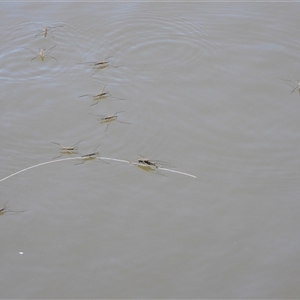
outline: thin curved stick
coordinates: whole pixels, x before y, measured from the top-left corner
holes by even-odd
[[[120,162],[127,163],[131,164],[131,162],[127,160],[118,159],[106,157],[99,157],[99,159],[106,160],[110,160]]]
[[[59,159],[54,160],[41,163],[25,168],[16,172],[1,179],[0,178],[0,182],[2,182],[12,177],[21,173],[29,170],[35,168],[45,165],[46,165],[63,161],[78,159],[81,160],[85,157],[83,156],[80,156],[76,157],[71,157]],[[96,159],[103,160],[108,160],[126,163],[139,166],[140,165],[142,164],[134,162],[133,162],[126,160],[119,159],[106,157],[95,157]],[[183,175],[189,176],[193,178],[197,178],[196,176],[188,173],[177,171],[170,169],[158,167],[156,169],[167,171],[180,174]]]
[[[170,169],[158,167],[158,169],[167,171],[180,174],[192,177],[193,178],[197,178],[196,176],[188,173],[178,171]]]
[[[6,177],[1,179],[0,182],[4,181],[9,178],[26,171],[37,167],[45,165],[62,161],[77,159],[82,159],[82,157],[80,156],[78,157],[71,157],[59,159],[45,162],[34,165],[21,170],[14,173]]]

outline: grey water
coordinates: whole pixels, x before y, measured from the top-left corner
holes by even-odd
[[[300,292],[300,184],[300,96],[297,89],[291,93],[300,78],[299,59],[299,3],[177,2],[47,2],[0,2],[0,9],[0,89],[0,179],[30,166],[49,161],[60,155],[58,143],[67,146],[78,143],[78,156],[92,152],[96,147],[101,156],[136,162],[141,156],[168,163],[164,167],[198,176],[194,178],[161,170],[149,172],[130,164],[114,161],[91,160],[78,165],[76,160],[63,161],[34,168],[0,182],[0,206],[6,203],[9,210],[26,212],[0,214],[0,262],[0,298],[15,299],[154,298],[300,298]],[[121,110],[117,120],[108,125],[99,123],[97,115],[113,115]],[[95,103],[92,97],[79,97],[85,94],[94,95],[103,91],[112,95]],[[108,61],[108,67],[96,71],[93,62]],[[38,51],[56,46],[42,60]],[[49,27],[45,38],[43,30]]]

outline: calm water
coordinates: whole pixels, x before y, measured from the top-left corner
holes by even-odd
[[[300,217],[300,184],[300,96],[298,92],[291,93],[299,78],[299,3],[27,3],[1,3],[0,85],[1,89],[0,104],[0,179],[29,166],[48,161],[59,155],[59,146],[51,142],[69,145],[79,142],[79,155],[91,153],[97,146],[101,156],[136,161],[142,156],[168,162],[167,167],[196,175],[197,179],[170,172],[147,172],[133,165],[114,161],[89,161],[77,166],[75,159],[37,167],[0,182],[1,205],[7,204],[9,209],[26,212],[0,215],[1,245],[0,298],[300,298],[300,292]],[[118,120],[108,125],[97,122],[97,115],[112,115],[118,112]],[[95,94],[108,91],[112,97],[96,102],[90,97],[78,97],[85,94]],[[98,62],[107,59],[109,67],[97,71],[83,62]],[[43,61],[33,53],[42,48],[49,49],[56,45]],[[54,27],[45,38],[41,32],[44,26]]]

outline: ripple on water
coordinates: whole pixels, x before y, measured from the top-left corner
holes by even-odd
[[[206,25],[201,22],[201,18],[197,18],[189,13],[185,14],[172,14],[169,10],[158,10],[156,14],[146,8],[142,10],[136,10],[132,6],[130,10],[117,10],[111,11],[105,15],[100,16],[103,26],[101,28],[97,22],[91,22],[85,33],[87,42],[84,48],[83,59],[95,61],[102,59],[108,56],[112,56],[112,63],[118,65],[124,65],[123,72],[129,63],[131,67],[126,69],[126,74],[134,73],[138,71],[140,76],[146,76],[149,72],[157,70],[157,66],[162,66],[166,68],[179,64],[183,66],[188,65],[200,60],[204,52],[200,50],[205,42],[204,37],[209,34]]]
[[[11,26],[5,29],[0,57],[3,63],[0,73],[0,78],[6,81],[11,81],[16,83],[24,81],[29,82],[44,81],[48,81],[54,78],[61,77],[70,77],[75,75],[77,71],[76,61],[77,63],[79,58],[78,53],[81,53],[84,46],[84,36],[81,36],[80,30],[69,24],[63,23],[47,24],[36,22],[26,22]],[[45,49],[46,54],[43,62],[39,54],[41,48]],[[47,26],[52,27],[48,32],[46,38],[42,30]],[[50,53],[46,51],[53,47]]]
[[[130,9],[114,10],[99,16],[102,26],[97,22],[89,22],[84,31],[84,37],[85,43],[81,50],[82,61],[97,61],[109,56],[112,65],[119,65],[123,67],[109,71],[99,72],[94,76],[103,79],[107,74],[111,74],[106,79],[107,83],[113,85],[122,85],[122,97],[127,99],[125,110],[135,117],[128,119],[134,125],[128,125],[123,137],[126,141],[131,141],[126,145],[136,145],[140,149],[152,147],[153,143],[163,147],[166,135],[161,133],[168,123],[169,112],[165,113],[164,106],[160,112],[159,107],[156,99],[163,97],[167,99],[162,93],[161,86],[156,85],[158,90],[153,92],[149,84],[164,83],[164,75],[169,76],[180,69],[194,70],[200,66],[201,60],[205,59],[206,51],[201,51],[205,47],[206,39],[209,34],[209,27],[201,19],[196,17],[197,13],[191,13],[190,9],[179,14],[170,12],[170,7],[166,9],[157,8],[156,14],[145,5],[144,9],[137,9],[131,4]],[[151,103],[146,101],[151,95],[146,95],[150,90],[152,95]],[[173,98],[169,97],[167,101],[171,102]]]

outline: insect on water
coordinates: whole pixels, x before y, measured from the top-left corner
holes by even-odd
[[[78,154],[78,148],[77,146],[82,140],[70,146],[65,146],[61,144],[56,142],[52,142],[52,143],[60,146],[62,148],[59,148],[61,155],[53,158],[54,159],[61,157],[64,154],[68,154],[72,155],[74,154]]]
[[[138,156],[142,157],[136,162],[131,162],[132,164],[137,166],[143,170],[146,171],[155,171],[156,173],[165,177],[166,176],[159,171],[160,167],[160,163],[161,165],[163,162],[156,160],[151,160],[140,155]]]
[[[16,211],[10,210],[7,206],[7,204],[9,200],[5,202],[3,206],[0,207],[0,216],[8,213],[12,214],[17,213],[26,212],[24,211]]]
[[[94,102],[95,100],[96,102],[91,104],[91,106],[95,105],[99,103],[99,101],[104,100],[104,99],[109,97],[114,99],[121,100],[125,100],[120,98],[114,97],[108,92],[105,92],[104,90],[106,86],[107,85],[105,85],[100,93],[96,94],[86,94],[79,96],[79,98],[88,96],[93,98]]]
[[[149,160],[149,159],[142,156],[143,155],[137,154],[142,158],[138,159],[138,163],[147,165],[152,166],[156,168],[160,168],[159,167],[167,165],[170,166],[168,163],[160,160]]]
[[[282,80],[286,83],[292,87],[293,87],[293,91],[292,89],[291,94],[297,90],[300,95],[300,81],[299,79],[297,83],[295,82],[294,81],[280,78]],[[297,84],[297,85],[295,88],[294,84],[295,86]],[[293,83],[294,85],[292,85]]]
[[[169,164],[163,161],[157,160],[151,160],[142,156],[143,155],[137,154],[142,158],[138,159],[138,165],[142,167],[149,167],[153,169],[159,169],[159,168]]]
[[[93,76],[97,71],[107,68],[109,66],[113,67],[114,68],[118,68],[122,66],[115,66],[111,65],[109,61],[107,60],[113,56],[108,56],[110,57],[105,58],[105,60],[96,62],[91,62],[77,63],[80,64],[89,64],[89,66],[93,68],[94,70],[95,68],[95,72],[91,75]]]
[[[35,38],[40,35],[46,38],[50,32],[51,36],[52,34],[52,38],[54,38],[53,31],[57,29],[56,28],[62,27],[65,25],[61,25],[50,27],[52,26],[46,26],[41,29],[39,28],[34,24],[34,25],[37,29],[37,30],[41,31],[39,33],[35,35]]]
[[[48,49],[41,48],[38,52],[33,50],[29,48],[24,48],[27,50],[36,55],[36,56],[31,59],[32,62],[35,58],[40,57],[42,62],[43,60],[44,62],[45,57],[49,57],[57,61],[58,62],[56,58],[52,56],[49,55],[52,50],[57,46],[56,45],[52,46],[52,47]]]
[[[158,167],[156,163],[157,162],[151,161],[148,159],[143,157],[143,158],[138,159],[138,164],[145,166],[150,166],[151,168],[158,169]]]
[[[98,117],[98,122],[99,120],[100,124],[102,124],[106,123],[107,125],[105,131],[106,132],[108,128],[108,126],[112,123],[110,122],[116,121],[120,123],[126,124],[130,124],[130,123],[123,121],[118,120],[118,116],[116,116],[120,113],[124,112],[125,111],[121,111],[119,112],[114,113],[116,114],[106,116],[102,115],[97,115]]]
[[[101,145],[99,145],[95,148],[94,148],[92,152],[85,154],[80,156],[80,159],[83,161],[80,163],[74,164],[77,165],[82,164],[86,161],[91,160],[93,160],[97,158],[100,160],[101,160],[99,156],[99,152],[97,151],[96,153],[96,149]],[[105,162],[105,163],[109,164],[106,162]]]

